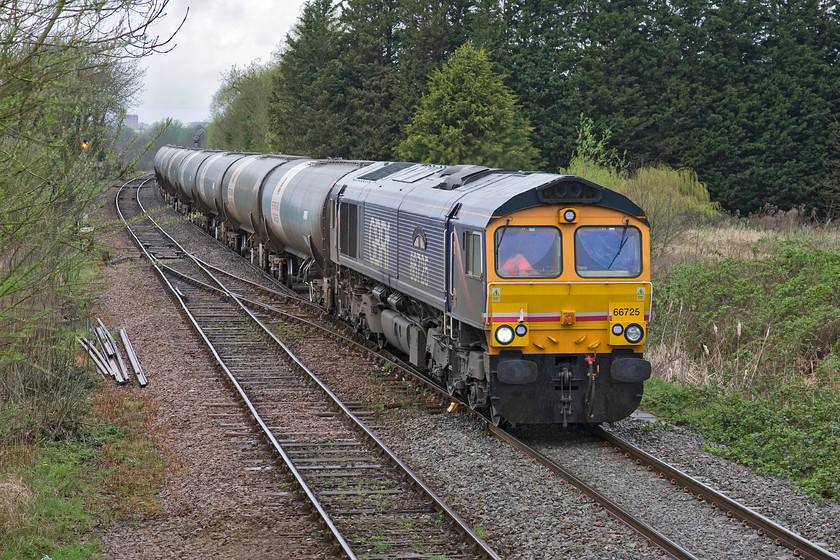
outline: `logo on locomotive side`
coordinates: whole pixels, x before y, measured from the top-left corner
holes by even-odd
[[[375,218],[371,218],[368,224],[368,258],[371,263],[382,268],[389,268],[390,231],[391,223]]]
[[[409,276],[412,281],[426,286],[430,286],[429,269],[429,261],[428,256],[417,251],[411,251],[409,259]]]

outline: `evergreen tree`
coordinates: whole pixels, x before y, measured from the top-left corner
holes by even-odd
[[[768,204],[784,208],[804,204],[813,208],[820,205],[817,188],[825,171],[824,163],[829,151],[828,126],[840,109],[840,69],[837,65],[837,46],[840,42],[840,19],[816,1],[785,5],[756,0],[746,2],[720,5],[706,4],[701,13],[701,40],[690,56],[683,59],[678,75],[681,91],[670,114],[679,114],[682,109],[691,114],[690,127],[672,141],[674,164],[693,166],[708,184],[712,196],[727,208],[748,213]]]
[[[430,81],[429,93],[423,97],[410,125],[406,128],[406,137],[397,149],[397,155],[403,160],[448,164],[474,164],[506,168],[530,168],[538,155],[529,138],[531,128],[526,119],[519,115],[513,95],[492,70],[486,52],[467,43],[454,53],[442,70],[435,71]]]
[[[840,123],[836,120],[829,126],[829,139],[830,145],[829,154],[826,159],[825,166],[825,174],[820,191],[821,210],[824,215],[830,218],[836,219],[840,214]]]
[[[399,22],[397,0],[348,0],[341,17],[345,32],[344,40],[347,46],[341,57],[342,74],[346,82],[346,95],[347,121],[352,124],[349,153],[352,158],[383,160],[391,159],[391,152],[399,137],[401,124],[407,120],[408,110],[397,73],[398,29]]]
[[[274,93],[269,105],[270,143],[273,149],[284,153],[306,155],[314,157],[348,157],[350,150],[349,136],[347,132],[345,85],[340,60],[343,36],[339,28],[335,5],[329,0],[310,0],[305,4],[300,20],[286,38],[286,46],[279,56],[274,77]]]
[[[427,92],[429,78],[458,48],[469,40],[472,23],[473,0],[400,0],[400,21],[403,25],[399,61],[401,78],[406,92],[410,97],[408,106],[413,106],[419,97]]]

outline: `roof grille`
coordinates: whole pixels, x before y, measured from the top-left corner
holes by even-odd
[[[415,165],[414,163],[400,162],[396,162],[394,163],[386,164],[380,168],[376,169],[371,172],[359,177],[360,180],[377,181]]]

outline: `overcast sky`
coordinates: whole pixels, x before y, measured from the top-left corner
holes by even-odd
[[[166,8],[167,17],[161,19],[152,30],[150,34],[168,37],[180,22],[189,7],[187,19],[174,41],[177,45],[171,53],[151,55],[140,62],[146,72],[144,90],[140,95],[137,105],[127,112],[138,114],[140,122],[150,124],[170,117],[185,123],[208,120],[211,96],[219,89],[221,76],[233,66],[244,67],[256,59],[266,63],[284,41],[287,34],[300,16],[304,0],[170,0]]]

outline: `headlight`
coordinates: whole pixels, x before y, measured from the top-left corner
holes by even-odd
[[[632,344],[637,344],[641,341],[644,336],[644,332],[643,328],[639,325],[634,323],[627,326],[624,332],[624,335],[628,342]]]
[[[566,222],[571,223],[575,221],[577,217],[575,210],[571,209],[566,209],[563,214],[563,217]]]
[[[615,336],[619,336],[623,333],[624,329],[622,325],[620,324],[616,324],[612,326],[612,332]]]
[[[507,345],[511,343],[514,339],[515,334],[514,330],[511,326],[507,325],[501,325],[496,329],[495,334],[495,338],[497,342],[503,345]]]

